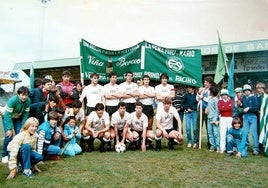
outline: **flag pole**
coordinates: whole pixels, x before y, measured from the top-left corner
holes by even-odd
[[[201,149],[202,137],[202,120],[203,122],[202,117],[202,113],[203,115],[202,108],[202,100],[200,100],[199,103],[200,110],[199,111],[199,149]]]

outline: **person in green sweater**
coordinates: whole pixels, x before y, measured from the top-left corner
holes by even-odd
[[[10,98],[7,103],[6,103],[4,116],[3,121],[3,126],[5,135],[3,143],[2,158],[2,163],[8,163],[8,155],[7,146],[14,136],[18,134],[21,130],[22,127],[27,119],[29,115],[30,107],[30,100],[28,96],[29,94],[29,90],[27,87],[23,86],[18,89],[17,94],[17,95]]]

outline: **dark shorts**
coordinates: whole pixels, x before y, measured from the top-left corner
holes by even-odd
[[[154,112],[153,107],[152,105],[143,105],[143,112],[148,118],[148,119],[153,117],[154,116]]]
[[[134,112],[135,110],[135,103],[125,103],[126,105],[126,111],[130,113]]]
[[[93,107],[88,107],[87,105],[86,110],[86,115],[88,115],[93,111],[96,109]]]
[[[117,106],[106,106],[106,112],[110,115],[108,116],[112,116],[113,113],[117,111]]]
[[[175,129],[166,129],[166,131],[168,134]]]

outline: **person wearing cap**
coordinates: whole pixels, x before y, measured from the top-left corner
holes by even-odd
[[[226,134],[228,130],[232,127],[233,105],[234,106],[233,102],[229,96],[229,93],[227,89],[222,89],[220,92],[220,96],[221,96],[218,102],[218,107],[220,115],[219,127],[220,129],[220,153],[224,153],[224,152],[226,149]]]
[[[252,94],[251,93],[252,89],[250,85],[246,84],[243,86],[243,90],[244,94],[242,98],[243,118],[243,123],[247,136],[247,142],[249,145],[248,136],[250,128],[253,140],[253,155],[258,155],[259,153],[258,133],[257,128],[257,115],[259,107],[258,101],[257,97]]]
[[[73,99],[71,97],[73,88],[75,87],[73,83],[71,82],[70,81],[71,76],[72,76],[70,72],[71,71],[66,70],[64,72],[63,70],[62,77],[62,82],[61,82],[56,85],[57,89],[58,87],[60,91],[60,96],[61,96],[66,106],[71,107],[72,103],[73,103]]]
[[[242,107],[242,103],[243,89],[240,87],[239,87],[235,89],[234,107],[233,113],[233,117],[239,117],[242,121],[242,115],[243,111]]]

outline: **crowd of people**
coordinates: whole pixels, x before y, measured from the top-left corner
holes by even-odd
[[[204,77],[204,87],[187,86],[187,92],[177,84],[173,85],[168,83],[168,75],[164,73],[160,75],[160,84],[154,87],[150,85],[150,77],[145,74],[139,84],[133,82],[133,73],[128,71],[125,75],[125,81],[117,85],[117,76],[114,72],[109,73],[109,82],[103,86],[99,84],[99,76],[96,72],[90,75],[91,84],[85,86],[79,81],[74,84],[71,80],[71,75],[70,71],[63,71],[62,76],[62,82],[55,84],[52,79],[47,77],[37,82],[35,88],[31,90],[23,86],[18,89],[17,94],[8,100],[2,119],[5,135],[3,143],[2,163],[8,163],[10,173],[6,179],[12,179],[20,170],[26,177],[33,177],[33,171],[41,172],[38,166],[44,159],[61,160],[60,155],[74,156],[83,152],[91,152],[97,149],[101,152],[114,150],[115,146],[119,144],[126,144],[128,150],[140,150],[145,153],[148,148],[160,151],[164,145],[160,142],[164,138],[168,141],[167,146],[170,151],[178,144],[183,146],[184,141],[187,147],[197,149],[199,141],[199,123],[201,118],[206,127],[208,146],[209,151],[241,157],[247,157],[250,145],[248,137],[250,129],[253,140],[252,155],[258,155],[263,149],[258,140],[259,134],[259,110],[266,87],[264,83],[258,83],[254,93],[251,85],[246,85],[235,89],[236,96],[232,98],[226,88],[220,88],[216,87],[211,76]],[[185,125],[186,140],[183,135],[183,120]],[[95,139],[100,139],[100,145],[96,148]]]

